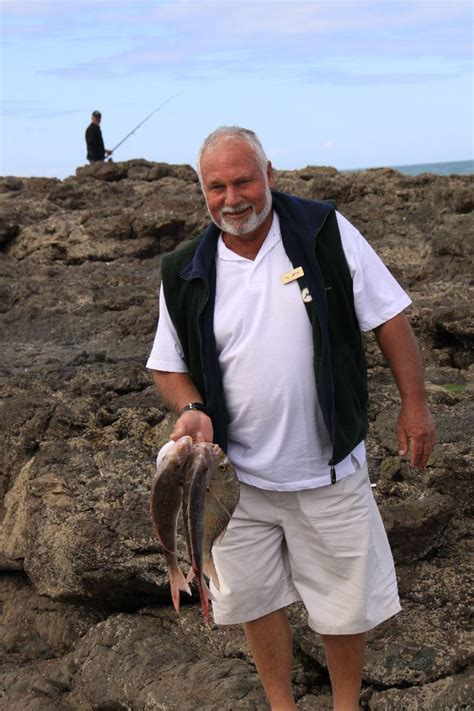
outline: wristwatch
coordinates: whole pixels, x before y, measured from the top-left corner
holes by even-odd
[[[178,417],[179,417],[187,411],[194,410],[202,411],[209,416],[209,411],[207,407],[203,403],[199,402],[190,402],[179,410]]]

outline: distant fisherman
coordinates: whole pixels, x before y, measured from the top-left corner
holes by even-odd
[[[85,134],[85,138],[87,146],[87,158],[90,164],[95,164],[93,163],[104,161],[105,157],[111,155],[112,151],[105,148],[100,126],[101,118],[101,113],[96,110],[92,112],[91,123],[86,130]]]

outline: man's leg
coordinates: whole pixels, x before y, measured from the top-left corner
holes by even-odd
[[[291,672],[293,655],[292,651],[292,634],[285,609],[281,609],[252,621],[244,624],[244,629],[257,669],[261,681],[271,706],[272,711],[293,711],[296,707],[292,693],[291,678]]]
[[[350,635],[321,635],[325,648],[333,695],[333,705],[334,711],[358,711],[361,682],[366,635],[363,633]]]

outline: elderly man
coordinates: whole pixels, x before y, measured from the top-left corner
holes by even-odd
[[[224,537],[212,550],[219,578],[219,591],[212,587],[214,620],[218,624],[242,623],[272,710],[296,709],[291,688],[292,636],[285,609],[291,602],[302,601],[307,609],[309,625],[323,637],[336,711],[358,709],[366,631],[400,611],[393,559],[368,478],[364,442],[367,429],[366,371],[360,330],[373,330],[395,378],[402,402],[397,428],[400,456],[409,455],[412,466],[424,468],[434,443],[434,427],[426,404],[421,361],[415,338],[402,310],[411,302],[358,231],[328,203],[307,200],[274,191],[272,168],[255,133],[238,127],[222,127],[206,138],[199,155],[198,170],[212,224],[197,238],[163,259],[158,329],[149,362],[157,389],[168,408],[179,414],[172,439],[191,434],[195,441],[215,441],[226,449],[241,481],[241,499]]]

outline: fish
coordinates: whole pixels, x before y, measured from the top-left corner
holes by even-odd
[[[234,468],[225,452],[216,445],[214,445],[212,457],[212,473],[208,488],[205,495],[203,549],[203,573],[214,582],[215,587],[219,590],[219,581],[212,557],[212,548],[215,542],[222,538],[238,503],[240,495],[240,484]]]
[[[204,524],[204,497],[212,473],[210,452],[208,443],[196,443],[193,448],[193,454],[189,461],[183,485],[183,520],[188,550],[191,561],[191,568],[186,579],[188,583],[194,577],[196,582],[203,612],[205,619],[209,623],[209,601],[212,597],[203,577],[203,550]]]
[[[176,540],[178,516],[182,506],[183,487],[186,464],[193,454],[193,447],[192,438],[187,435],[177,440],[174,445],[168,450],[159,464],[151,485],[151,516],[157,537],[167,564],[171,590],[171,596],[175,610],[179,615],[180,605],[180,590],[191,595],[191,591],[184,575],[178,564],[176,546]]]
[[[219,589],[219,581],[212,557],[212,548],[216,540],[225,532],[239,499],[240,487],[235,471],[227,456],[218,445],[209,443],[198,443],[193,446],[194,451],[193,456],[189,459],[183,488],[183,516],[188,547],[193,565],[187,578],[188,583],[194,576],[197,585],[204,618],[209,624],[209,600],[213,599],[204,576],[212,580],[217,589]]]
[[[209,624],[209,601],[213,599],[206,580],[211,579],[218,590],[219,581],[212,557],[212,546],[225,532],[239,499],[240,485],[233,466],[219,445],[206,442],[193,443],[191,437],[185,436],[180,438],[167,450],[158,466],[151,487],[151,513],[154,527],[168,567],[172,601],[178,615],[180,607],[180,591],[191,593],[189,582],[195,578],[205,621]],[[184,529],[191,566],[186,579],[178,564],[176,549],[177,526],[180,509],[182,509]]]

